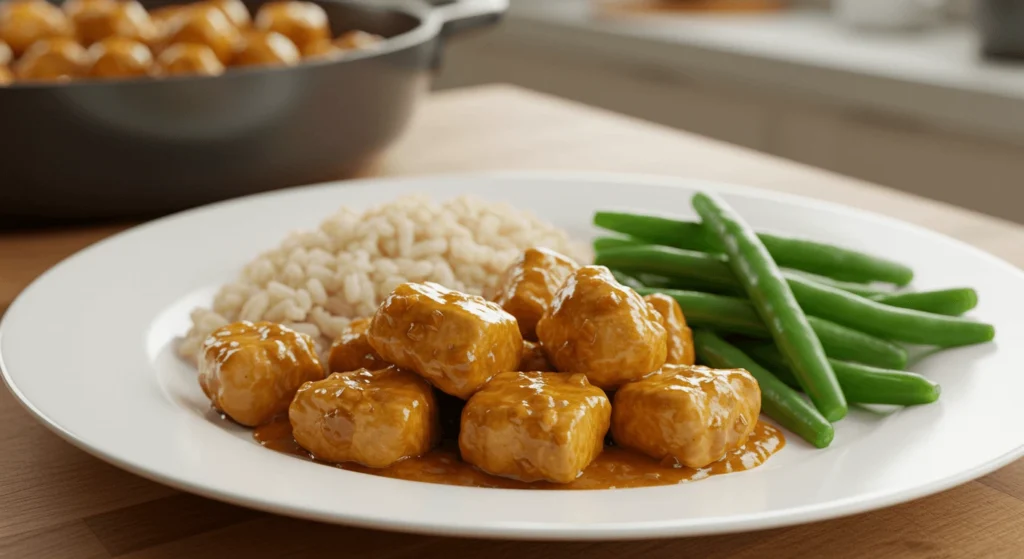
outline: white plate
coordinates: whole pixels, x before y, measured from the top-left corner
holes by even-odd
[[[775,527],[824,519],[882,507],[934,493],[992,471],[1022,455],[1024,422],[1018,408],[1024,388],[1024,319],[1017,303],[1024,288],[1024,275],[1015,267],[947,237],[884,217],[805,199],[747,189],[684,181],[616,176],[506,174],[351,182],[289,190],[220,203],[151,222],[87,248],[41,276],[12,304],[0,327],[0,353],[5,381],[26,407],[51,429],[85,450],[137,474],[201,495],[283,514],[368,527],[453,535],[559,539],[597,539],[695,535]],[[758,469],[678,486],[602,491],[534,491],[464,488],[387,479],[334,469],[265,450],[252,441],[249,432],[215,419],[195,380],[195,372],[175,358],[170,344],[187,329],[189,309],[208,302],[217,286],[231,279],[245,261],[275,244],[292,228],[311,228],[342,203],[361,208],[412,191],[427,191],[439,199],[468,192],[526,207],[584,239],[596,233],[588,224],[595,209],[636,209],[692,215],[688,198],[697,188],[721,192],[755,227],[835,242],[908,262],[918,272],[917,287],[976,286],[982,299],[973,316],[997,325],[997,343],[943,352],[919,363],[916,370],[943,384],[939,403],[883,415],[856,409],[838,425],[834,444],[818,451],[791,435],[788,446]]]

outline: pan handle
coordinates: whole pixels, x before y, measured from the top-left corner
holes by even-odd
[[[448,36],[479,27],[487,26],[497,23],[508,8],[509,0],[455,0],[435,8],[435,13],[443,20],[442,34]]]

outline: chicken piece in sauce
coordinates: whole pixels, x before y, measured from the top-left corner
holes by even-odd
[[[14,69],[17,79],[25,81],[67,81],[81,77],[87,74],[89,66],[89,58],[86,50],[73,39],[64,37],[56,37],[35,42],[15,64]]]
[[[643,297],[662,318],[662,325],[666,328],[667,338],[667,350],[666,363],[672,364],[695,365],[695,352],[692,331],[688,326],[678,302],[668,295],[657,293]]]
[[[386,467],[404,458],[421,455],[431,449],[439,441],[440,431],[436,406],[432,387],[415,373],[395,367],[370,372],[364,369],[345,373],[335,373],[323,380],[305,383],[298,391],[289,408],[289,417],[295,440],[318,459],[334,462],[353,462],[376,468]]]
[[[297,64],[302,57],[295,45],[285,36],[276,32],[266,32],[251,30],[244,34],[242,45],[233,58],[232,65],[237,66],[289,66]]]
[[[242,425],[257,426],[267,422],[276,415],[286,412],[296,392],[304,383],[324,379],[324,374],[311,337],[275,323],[264,322],[254,323],[242,321],[230,324],[213,332],[204,342],[199,362],[199,384],[215,407]]]
[[[602,390],[590,384],[584,374],[525,372],[505,372],[496,376],[467,402],[463,411],[459,442],[462,458],[489,474],[530,482],[544,480],[559,483],[572,482],[601,453],[612,410],[609,400]]]
[[[12,72],[5,66],[0,66],[0,87],[5,86],[11,84],[14,80],[14,76]]]
[[[256,29],[281,33],[290,39],[304,55],[308,54],[325,40],[330,42],[331,32],[328,16],[322,7],[311,2],[294,1],[264,3],[259,9],[253,24]]]
[[[149,49],[145,44],[129,38],[112,36],[93,44],[87,51],[92,62],[89,75],[95,77],[131,77],[146,76],[152,71],[154,63],[152,55]]]
[[[749,372],[741,369],[718,370],[700,366],[670,365],[663,367],[658,373],[621,387],[614,396],[611,431],[614,441],[621,446],[634,449],[659,460],[673,460],[692,468],[702,468],[722,458],[729,452],[744,444],[758,421],[761,398],[759,385]]]
[[[164,39],[168,44],[188,44],[205,45],[209,47],[223,65],[229,64],[237,51],[242,45],[242,34],[230,21],[219,8],[211,5],[199,5],[178,15],[172,19]]]
[[[528,248],[516,259],[505,273],[496,291],[497,295],[494,300],[517,319],[523,339],[537,341],[536,324],[550,305],[556,293],[568,276],[580,266],[571,259],[547,248]]]
[[[328,369],[330,373],[355,371],[359,369],[378,370],[392,365],[382,359],[370,345],[367,336],[371,320],[370,318],[360,318],[352,321],[330,348],[328,360]]]
[[[155,72],[159,76],[183,76],[187,75],[204,76],[216,76],[224,73],[225,67],[220,61],[214,51],[205,45],[185,43],[173,44],[161,52],[157,58]]]
[[[75,36],[83,45],[87,46],[110,35],[110,21],[118,6],[117,0],[68,0],[60,5],[62,10],[72,23],[75,31]]]
[[[522,357],[523,343],[516,320],[496,304],[479,297],[452,291],[433,282],[400,284],[380,306],[373,318],[368,333],[369,343],[385,361],[415,371],[440,390],[466,400],[497,373],[514,370]]]
[[[45,1],[31,0],[11,0],[0,3],[0,39],[6,43],[17,57],[27,52],[37,41],[60,37],[73,37],[74,31],[72,23],[60,8]]]
[[[655,371],[665,363],[667,351],[666,331],[657,312],[635,291],[618,283],[607,268],[600,266],[585,266],[576,270],[567,278],[537,326],[537,334],[549,360],[559,371],[585,373],[592,384],[605,389],[613,389],[622,384],[639,379]]]
[[[524,341],[523,346],[523,353],[517,370],[522,371],[530,371],[555,372],[556,370],[549,362],[540,344],[535,342],[528,341]]]

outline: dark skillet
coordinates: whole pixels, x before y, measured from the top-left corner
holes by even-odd
[[[507,0],[460,0],[438,7],[416,1],[387,3],[318,1],[330,18],[335,35],[356,28],[389,38],[380,48],[330,60],[306,62],[291,68],[233,69],[218,77],[80,81],[60,85],[15,85],[0,89],[0,216],[7,218],[103,218],[163,213],[258,191],[341,178],[364,167],[400,134],[427,85],[443,39],[454,32],[496,21],[507,5]],[[147,8],[181,1],[142,1]],[[253,13],[263,1],[246,1]]]

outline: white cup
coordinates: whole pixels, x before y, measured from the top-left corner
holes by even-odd
[[[879,29],[906,29],[924,27],[935,23],[939,20],[946,0],[832,0],[833,12],[840,21],[853,27]]]

